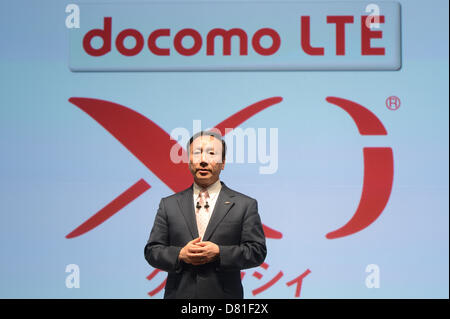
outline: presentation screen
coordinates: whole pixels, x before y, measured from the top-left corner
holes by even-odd
[[[210,128],[219,131],[227,144],[225,166],[219,178],[228,187],[257,200],[268,253],[261,266],[241,270],[244,298],[285,299],[338,298],[449,298],[449,38],[448,1],[141,1],[2,1],[0,5],[1,60],[0,135],[2,154],[0,173],[0,298],[118,298],[163,299],[167,272],[151,267],[143,256],[161,199],[190,187],[194,181],[188,169],[187,143],[193,134]]]

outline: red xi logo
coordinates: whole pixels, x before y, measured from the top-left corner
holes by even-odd
[[[100,124],[133,154],[140,161],[174,192],[178,192],[187,188],[192,182],[192,177],[189,171],[187,163],[173,163],[170,158],[170,150],[178,142],[171,139],[169,134],[152,121],[130,108],[111,102],[97,99],[72,97],[68,100],[85,112]],[[342,227],[325,235],[329,240],[350,235],[360,231],[367,227],[377,219],[385,208],[391,194],[393,178],[393,153],[390,147],[364,147],[363,151],[364,159],[364,177],[362,193],[358,208],[350,220]],[[146,191],[151,187],[145,180],[141,179],[134,184],[66,236],[66,238],[73,238],[82,235],[98,226]],[[334,97],[326,97],[327,102],[340,107],[352,117],[361,135],[387,135],[387,132],[380,120],[368,109],[352,101]],[[282,97],[273,97],[262,100],[244,108],[226,119],[215,126],[222,134],[227,133],[261,111],[282,101]],[[281,233],[263,224],[264,231],[267,238],[278,239],[283,238]],[[179,146],[183,156],[187,156],[186,150]]]

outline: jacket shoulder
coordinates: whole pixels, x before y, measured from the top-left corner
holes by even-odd
[[[192,189],[192,186],[184,190],[177,193],[172,194],[162,198],[161,200],[164,201],[168,201],[168,202],[176,200],[179,198],[183,197],[184,195]]]
[[[251,197],[247,195],[232,189],[226,186],[225,185],[226,190],[229,194],[233,196],[238,197],[239,200],[243,200],[249,202],[253,202],[253,201],[257,202],[257,200],[256,199]]]

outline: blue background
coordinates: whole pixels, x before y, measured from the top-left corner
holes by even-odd
[[[65,26],[65,8],[69,1],[2,1],[0,5],[0,89],[0,145],[1,149],[0,184],[0,298],[144,298],[165,279],[161,272],[151,282],[145,278],[153,269],[145,261],[143,251],[161,197],[172,194],[169,189],[114,138],[91,118],[67,100],[72,96],[99,98],[125,105],[141,113],[169,132],[176,127],[191,128],[193,119],[202,119],[203,128],[213,126],[244,107],[267,97],[282,96],[284,101],[247,120],[241,127],[277,127],[279,134],[279,168],[275,175],[259,175],[258,164],[229,164],[220,178],[229,186],[257,199],[263,223],[283,233],[282,240],[268,239],[267,271],[261,268],[247,270],[243,281],[246,298],[254,297],[251,292],[283,271],[283,278],[256,298],[294,298],[295,286],[287,287],[286,283],[310,268],[311,272],[303,281],[301,298],[448,298],[449,271],[448,130],[448,1],[409,1],[401,1],[402,45],[402,67],[400,71],[240,72],[175,72],[73,73],[68,69],[69,31]],[[327,240],[325,234],[342,226],[354,213],[360,198],[363,173],[362,146],[391,146],[394,153],[394,184],[389,203],[379,218],[363,231],[344,238]],[[142,177],[153,187],[97,228],[77,238],[65,239],[66,235]],[[344,111],[324,101],[327,96],[336,96],[356,101],[371,110],[385,125],[388,136],[360,136],[351,118]],[[80,289],[68,289],[65,285],[67,264],[77,264],[80,268]],[[365,268],[369,263],[380,266],[380,288],[367,289]],[[386,109],[385,98],[397,95],[403,104],[396,112]],[[255,269],[264,275],[261,281],[251,276]],[[280,206],[271,196],[283,196],[284,205]]]

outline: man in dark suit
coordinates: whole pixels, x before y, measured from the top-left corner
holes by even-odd
[[[243,298],[243,289],[241,281],[240,270],[258,266],[263,263],[267,253],[264,234],[257,206],[256,200],[228,188],[219,178],[220,172],[224,169],[225,161],[226,145],[220,134],[213,131],[203,131],[193,135],[188,144],[189,168],[194,178],[194,184],[186,190],[162,199],[160,203],[149,239],[145,247],[145,257],[151,266],[168,272],[164,298],[190,299],[195,298]]]

